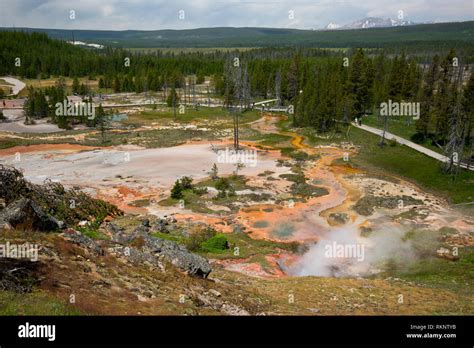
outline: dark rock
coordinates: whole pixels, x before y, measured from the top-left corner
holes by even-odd
[[[347,223],[349,219],[348,215],[344,213],[333,213],[329,215],[328,221],[333,224],[338,225],[343,225]]]
[[[132,235],[146,235],[150,234],[151,230],[150,228],[142,225],[139,225],[132,233]]]
[[[21,198],[9,204],[7,207],[0,211],[0,226],[4,225],[5,226],[9,225],[13,228],[20,229],[27,229],[46,232],[59,230],[65,227],[63,222],[44,212],[43,209],[32,200],[27,198]]]
[[[158,219],[155,224],[153,228],[153,231],[163,233],[170,233],[170,229],[169,222],[165,219]]]
[[[146,227],[151,227],[150,222],[150,220],[149,219],[145,219],[142,221],[142,225]]]
[[[106,226],[106,230],[110,232],[112,235],[112,241],[113,241],[120,244],[127,244],[130,240],[130,234],[127,234],[124,228],[123,228],[109,222]]]
[[[362,226],[359,228],[361,237],[368,238],[373,231],[372,232],[372,228],[364,226]]]
[[[91,285],[94,287],[105,288],[111,288],[111,283],[103,279],[98,279],[100,280],[96,280],[92,281]]]
[[[134,247],[116,246],[108,250],[112,253],[114,253],[130,262],[134,264],[141,265],[148,265],[152,268],[158,269],[163,272],[166,270],[160,258],[158,258],[150,253],[142,251]]]
[[[105,227],[105,229],[113,235],[122,234],[125,232],[124,228],[123,228],[112,223],[107,223]]]
[[[402,201],[404,206],[423,205],[423,201],[414,198],[410,196],[402,195],[404,196],[382,197],[368,195],[361,198],[352,208],[359,214],[364,216],[368,216],[372,215],[375,211],[376,207],[388,209],[395,209],[399,206],[399,202]]]
[[[12,291],[19,293],[25,293],[30,292],[35,285],[39,283],[40,274],[40,269],[41,263],[23,259],[4,258],[0,258],[0,290]]]
[[[68,229],[63,233],[63,237],[70,242],[75,244],[88,250],[94,254],[98,256],[103,256],[105,253],[103,249],[95,241],[79,232],[72,229]]]
[[[148,231],[143,230],[143,226],[139,226],[135,230],[128,238],[122,239],[122,241],[129,242],[139,239],[142,241],[141,252],[147,252],[157,257],[162,257],[167,261],[190,274],[199,276],[206,278],[212,270],[207,259],[189,251],[183,246],[171,241],[155,237],[149,235]]]

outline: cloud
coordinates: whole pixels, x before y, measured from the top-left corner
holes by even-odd
[[[0,0],[0,26],[33,27],[71,29],[87,29],[118,30],[135,29],[139,30],[180,29],[227,26],[246,27],[256,26],[261,27],[302,28],[300,29],[323,28],[329,23],[345,24],[369,16],[397,18],[399,11],[403,11],[405,18],[416,22],[439,21],[461,21],[474,19],[473,0],[370,0],[364,1],[354,0],[176,0],[172,2],[168,0],[78,0],[73,2],[58,0]],[[76,19],[70,19],[70,10],[75,11]],[[179,19],[180,10],[184,11],[184,19]],[[295,15],[290,17],[290,10]]]

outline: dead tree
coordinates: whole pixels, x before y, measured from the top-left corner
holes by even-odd
[[[277,107],[278,107],[282,106],[281,89],[281,74],[280,70],[276,73],[275,82],[275,97],[277,100]]]
[[[241,95],[243,99],[245,110],[249,109],[251,105],[251,88],[250,83],[247,66],[245,65],[243,69],[242,78],[242,91]]]
[[[450,159],[446,163],[444,169],[445,172],[455,178],[459,170],[459,166],[461,163],[464,145],[464,120],[464,114],[461,101],[462,78],[463,70],[462,65],[458,69],[458,73],[456,78],[452,87],[452,109],[449,121],[449,125],[450,127],[448,137],[448,141],[445,147],[445,155]]]
[[[381,139],[379,145],[381,147],[385,146],[385,136],[388,129],[388,112],[387,114],[383,116],[383,131],[381,137]]]

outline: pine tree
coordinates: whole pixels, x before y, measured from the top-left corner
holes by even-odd
[[[76,94],[80,94],[80,83],[77,77],[75,77],[73,81],[72,88],[73,93]]]
[[[287,79],[288,81],[288,89],[289,99],[293,101],[299,94],[299,84],[300,62],[300,57],[298,54],[293,56],[290,67],[288,71]]]
[[[474,74],[471,74],[470,78],[463,91],[462,106],[466,116],[466,123],[465,142],[466,146],[474,145],[474,102]]]
[[[171,198],[176,199],[181,199],[184,197],[183,193],[183,189],[181,185],[180,180],[176,180],[176,181],[172,189],[171,190]]]
[[[218,168],[216,164],[217,163],[214,163],[212,168],[211,169],[210,173],[209,173],[212,180],[215,180],[219,178],[218,172]]]
[[[114,84],[113,88],[115,93],[120,93],[122,90],[122,88],[120,80],[118,76],[116,76],[114,80]]]
[[[365,56],[362,49],[359,49],[352,58],[351,68],[349,76],[349,81],[348,86],[349,92],[349,96],[352,102],[352,113],[354,116],[361,117],[364,113],[366,109],[367,105],[367,97],[369,89],[368,82],[366,74],[366,67]]]
[[[102,104],[99,104],[96,111],[96,123],[100,131],[101,135],[101,139],[102,143],[105,143],[106,137],[106,124],[107,126],[106,114],[102,106]]]

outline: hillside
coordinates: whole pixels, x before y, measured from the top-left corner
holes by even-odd
[[[463,43],[474,43],[474,20],[469,22],[426,24],[385,28],[375,28],[360,30],[342,30],[322,31],[287,29],[257,28],[237,28],[227,27],[205,28],[186,30],[172,30],[138,31],[134,30],[120,31],[72,30],[21,28],[4,28],[0,29],[9,31],[16,30],[31,32],[46,32],[50,37],[69,41],[73,39],[90,43],[95,43],[118,47],[141,48],[190,47],[252,47],[277,46],[292,46],[296,45],[318,47],[386,47],[395,44],[418,44],[422,42],[451,42],[451,45]]]

